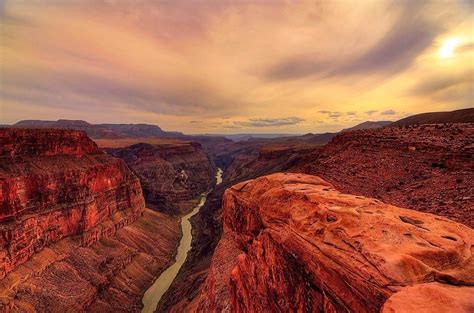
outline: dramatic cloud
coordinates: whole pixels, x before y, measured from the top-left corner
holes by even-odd
[[[189,132],[233,132],[244,127],[247,132],[272,131],[295,133],[334,131],[347,127],[369,116],[373,119],[382,118],[389,112],[393,120],[404,114],[438,110],[451,110],[472,105],[474,41],[472,29],[473,11],[469,1],[453,0],[447,5],[444,1],[368,0],[348,5],[347,1],[251,1],[217,0],[188,1],[108,0],[34,0],[26,1],[0,0],[0,124],[13,123],[21,119],[54,119],[61,118],[82,119],[92,122],[141,122],[158,124],[165,129]]]
[[[438,19],[431,19],[421,13],[427,9],[428,5],[422,1],[400,1],[397,6],[392,3],[387,4],[386,10],[397,12],[396,16],[390,24],[386,32],[380,36],[379,40],[362,52],[359,56],[339,59],[337,55],[330,59],[322,60],[317,52],[307,55],[298,54],[271,69],[268,73],[268,77],[276,79],[294,79],[313,75],[317,75],[321,78],[327,78],[335,76],[360,75],[365,75],[379,72],[387,74],[393,74],[406,68],[426,49],[432,44],[436,37],[443,31],[444,20]],[[361,48],[355,44],[351,47],[345,47],[353,54]],[[353,33],[358,33],[356,28]]]
[[[291,125],[295,125],[306,120],[303,119],[298,117],[287,117],[287,118],[265,119],[251,119],[248,121],[238,121],[234,122],[234,125],[238,126],[253,127],[275,127]]]

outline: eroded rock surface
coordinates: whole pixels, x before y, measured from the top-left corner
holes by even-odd
[[[407,287],[420,288],[429,284],[439,285],[443,289],[449,289],[449,297],[466,299],[466,295],[474,295],[474,262],[472,256],[474,231],[468,227],[441,217],[388,205],[374,199],[340,193],[329,183],[316,176],[279,173],[241,183],[227,190],[223,199],[224,217],[224,234],[215,252],[205,286],[199,297],[186,308],[191,311],[222,312],[378,312],[390,297],[385,308],[387,313],[399,304]],[[436,293],[422,292],[423,297],[418,300],[429,305]],[[469,303],[457,306],[468,312],[472,307]],[[403,306],[393,312],[405,312]]]
[[[181,235],[178,219],[146,208],[144,214],[133,223],[118,230],[112,237],[103,237],[89,246],[82,246],[79,236],[68,237],[43,249],[0,281],[0,312],[140,312],[142,305],[141,300],[145,291],[153,282],[155,278],[171,264]]]
[[[48,245],[68,236],[81,235],[82,245],[87,246],[104,236],[110,236],[118,229],[131,223],[143,214],[144,202],[138,178],[131,172],[123,161],[112,157],[98,150],[97,145],[82,132],[67,130],[41,130],[1,129],[0,134],[1,159],[0,164],[0,279],[9,272]]]
[[[145,199],[148,207],[170,213],[180,213],[193,207],[188,202],[197,198],[200,194],[209,190],[213,185],[215,178],[215,168],[198,143],[184,142],[156,145],[141,143],[124,148],[106,149],[109,154],[123,159],[139,177],[141,182]]]

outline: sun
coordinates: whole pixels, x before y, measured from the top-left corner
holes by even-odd
[[[438,51],[438,56],[441,58],[449,58],[453,57],[455,50],[459,45],[461,41],[459,38],[455,37],[456,38],[449,38],[445,40]]]

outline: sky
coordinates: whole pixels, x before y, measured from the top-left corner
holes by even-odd
[[[367,0],[286,1],[168,0],[164,1],[130,0],[0,0],[0,124],[9,124],[24,119],[81,119],[93,123],[143,123],[156,124],[166,130],[175,130],[187,133],[299,133],[335,131],[369,120],[395,120],[417,113],[473,107],[474,91],[474,0],[401,1]]]

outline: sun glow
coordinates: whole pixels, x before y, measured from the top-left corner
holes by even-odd
[[[458,38],[449,38],[444,41],[438,52],[439,57],[442,58],[449,58],[453,57],[455,49],[460,45],[461,40]]]

